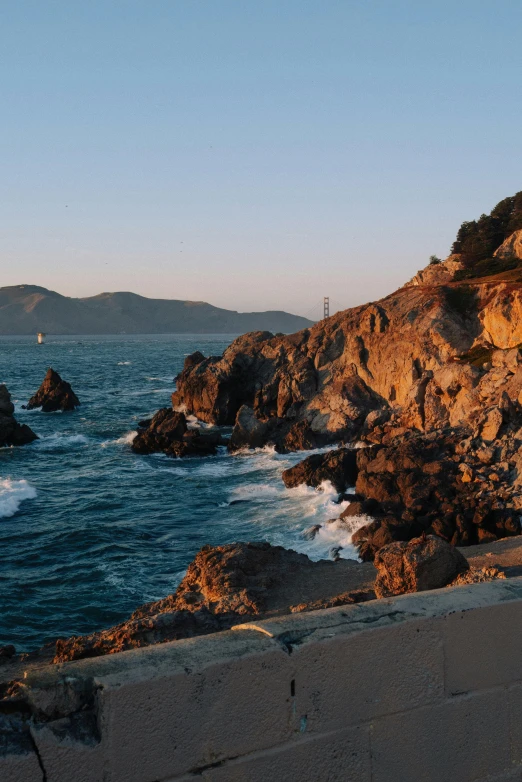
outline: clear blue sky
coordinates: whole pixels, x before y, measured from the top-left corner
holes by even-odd
[[[378,297],[404,282],[435,253],[445,258],[460,222],[488,211],[500,199],[522,189],[522,46],[522,3],[515,0],[201,0],[20,0],[2,3],[0,11],[1,105],[1,284],[36,283],[70,295],[90,295],[106,290],[132,290],[148,296],[202,300],[239,310],[282,308],[304,314],[325,294],[346,307]]]

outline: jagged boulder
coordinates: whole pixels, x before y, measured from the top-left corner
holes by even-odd
[[[242,404],[253,404],[256,386],[262,382],[252,373],[254,356],[259,345],[274,337],[270,332],[258,331],[240,337],[224,352],[221,366],[216,367],[216,357],[201,359],[201,354],[193,354],[186,359],[184,368],[177,379],[177,389],[172,396],[172,407],[184,406],[204,422],[222,425],[234,425],[237,413]],[[266,364],[264,376],[267,382],[271,374],[273,367]]]
[[[39,389],[30,399],[26,407],[28,409],[41,408],[42,412],[71,411],[80,405],[80,402],[69,383],[63,380],[57,372],[50,367]]]
[[[282,473],[282,479],[286,486],[290,488],[303,484],[313,487],[318,487],[325,481],[330,481],[337,491],[343,492],[349,487],[355,485],[357,474],[357,459],[355,449],[340,448],[321,454],[313,454]]]
[[[375,584],[375,591],[378,598],[445,587],[461,573],[469,569],[469,564],[460,551],[436,536],[429,535],[413,539],[408,542],[395,542],[383,547],[375,558],[375,565],[378,572]]]
[[[249,542],[214,546],[206,545],[198,553],[188,568],[187,572],[176,593],[179,603],[184,607],[209,607],[214,613],[225,614],[232,612],[242,615],[262,613],[266,608],[266,599],[269,594],[278,584],[282,584],[291,572],[300,569],[313,569],[314,564],[306,555],[264,542]]]
[[[132,449],[138,454],[146,454],[161,452],[174,457],[215,455],[218,446],[226,443],[219,432],[202,432],[189,428],[184,414],[168,408],[162,408],[154,415],[152,419],[140,422],[138,433],[132,443]]]
[[[437,263],[431,263],[423,269],[418,272],[407,285],[414,286],[438,285],[447,283],[452,281],[457,271],[460,271],[463,267],[459,254],[453,254],[444,260]]]
[[[14,406],[11,401],[11,396],[6,386],[2,384],[0,387],[0,447],[25,445],[37,439],[37,435],[31,430],[29,426],[19,424],[14,417]]]

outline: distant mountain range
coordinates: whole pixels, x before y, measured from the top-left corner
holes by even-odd
[[[102,293],[96,296],[83,298],[70,298],[45,288],[33,285],[19,285],[0,288],[0,335],[28,335],[41,331],[50,334],[101,334],[202,333],[244,333],[257,330],[290,333],[313,325],[313,321],[281,311],[241,313],[216,307],[204,302],[161,299],[151,299],[129,292]]]

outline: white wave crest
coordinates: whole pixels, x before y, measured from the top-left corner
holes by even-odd
[[[211,459],[207,460],[193,469],[193,474],[198,476],[214,478],[223,478],[233,474],[233,466],[227,460],[214,457]]]
[[[231,493],[229,497],[229,502],[233,502],[239,499],[246,500],[263,500],[268,498],[281,496],[284,492],[284,487],[280,487],[276,485],[264,483],[265,484],[248,484],[237,487]]]
[[[25,404],[20,401],[16,400],[12,400],[15,409],[14,412],[16,416],[25,415],[33,415],[41,412],[41,408],[35,408],[28,410],[26,409]]]
[[[342,558],[357,559],[357,552],[352,542],[352,535],[364,525],[369,523],[372,519],[364,515],[342,519],[338,518],[327,521],[320,525],[314,537],[305,541],[298,549],[315,560],[318,556],[326,557],[331,549],[339,548],[338,555]]]
[[[107,440],[101,443],[101,447],[104,448],[115,445],[131,445],[137,434],[137,430],[133,430],[126,433],[120,437],[116,439],[112,440]]]
[[[130,361],[121,361],[116,363],[118,364],[116,365],[121,366],[127,366],[132,364],[132,362]]]
[[[64,448],[77,445],[84,445],[88,444],[89,440],[87,436],[80,434],[71,435],[56,433],[48,436],[41,436],[39,440],[35,441],[36,447],[46,450],[51,450],[57,448]]]
[[[0,479],[0,518],[12,517],[19,509],[21,502],[28,499],[34,499],[37,495],[37,490],[25,480],[12,480],[8,479]]]
[[[212,428],[213,425],[204,422],[199,420],[196,416],[192,415],[186,415],[186,419],[187,423],[189,429],[203,429]]]

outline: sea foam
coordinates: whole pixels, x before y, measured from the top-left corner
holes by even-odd
[[[34,499],[37,495],[37,490],[25,480],[14,480],[8,478],[4,479],[0,479],[0,518],[12,517],[19,509],[21,502],[28,499]]]
[[[133,441],[137,435],[137,431],[133,430],[126,433],[118,438],[111,440],[107,440],[101,443],[101,447],[104,448],[115,445],[131,445]]]
[[[358,559],[358,554],[352,542],[352,535],[364,525],[369,523],[372,519],[364,515],[341,519],[329,520],[322,524],[313,538],[304,541],[297,547],[300,552],[305,553],[313,559],[325,556],[330,550],[339,548],[338,554],[341,558],[352,559]]]
[[[88,444],[89,440],[87,436],[80,434],[67,434],[56,433],[46,436],[42,436],[35,442],[35,446],[44,450],[51,450],[86,445]]]

